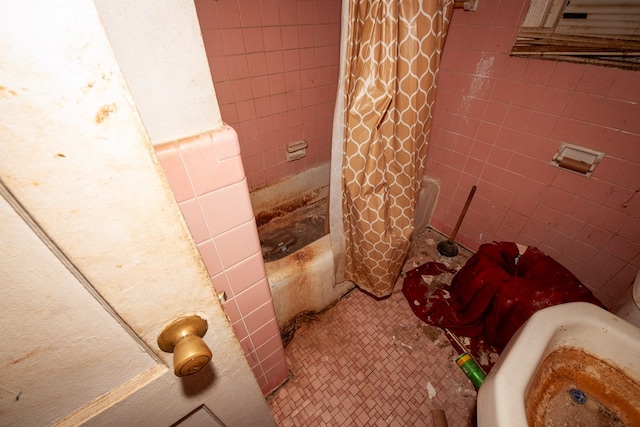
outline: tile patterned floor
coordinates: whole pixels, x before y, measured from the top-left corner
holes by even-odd
[[[476,392],[468,379],[455,363],[455,352],[439,329],[428,326],[415,317],[402,293],[402,279],[399,278],[391,297],[379,301],[356,289],[333,306],[302,325],[285,350],[291,379],[270,398],[269,404],[277,426],[433,426],[432,409],[444,410],[449,426],[475,426]],[[402,272],[408,271],[432,259],[455,268],[464,264],[470,253],[461,247],[461,254],[454,258],[441,258],[437,252],[436,244],[445,238],[434,231],[428,230],[415,238]]]

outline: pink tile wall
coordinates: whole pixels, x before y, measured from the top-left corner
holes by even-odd
[[[255,189],[329,160],[331,141],[332,119],[338,80],[341,1],[337,0],[195,0],[203,37],[223,120],[237,130],[240,139],[241,151],[250,189]],[[309,143],[306,157],[292,162],[286,162],[286,144],[304,139]]]
[[[228,127],[223,130],[157,146],[155,149],[190,231],[196,243],[217,291],[225,291],[228,298],[223,305],[251,368],[264,394],[268,394],[284,382],[288,374],[283,347],[267,280],[256,226],[241,158],[237,134],[232,128]]]
[[[477,185],[477,192],[458,235],[458,240],[475,251],[480,243],[498,240],[516,241],[536,246],[555,258],[577,275],[606,304],[613,305],[631,284],[640,266],[640,82],[640,73],[605,67],[509,57],[508,53],[527,10],[527,0],[483,0],[474,14],[455,9],[442,60],[426,173],[441,180],[441,194],[432,221],[434,228],[451,233],[471,186]],[[548,165],[552,157],[563,141],[605,152],[606,157],[589,179]]]

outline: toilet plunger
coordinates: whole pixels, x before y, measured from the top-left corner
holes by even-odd
[[[442,255],[448,257],[453,257],[458,255],[458,248],[454,241],[459,228],[465,215],[476,190],[476,186],[474,185],[471,190],[462,211],[455,227],[449,239],[445,241],[440,242],[437,246],[438,252]]]

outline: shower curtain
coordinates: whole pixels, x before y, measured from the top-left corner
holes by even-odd
[[[348,279],[377,298],[390,295],[408,251],[414,223],[414,211],[424,170],[436,79],[441,54],[453,6],[453,0],[343,0],[343,7],[339,90],[334,119],[330,197],[330,220],[332,248],[336,257],[336,284]]]

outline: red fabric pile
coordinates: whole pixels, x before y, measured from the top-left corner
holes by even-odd
[[[428,324],[448,329],[457,335],[480,338],[501,351],[521,325],[535,312],[546,307],[574,301],[586,301],[605,308],[600,301],[568,270],[556,261],[536,248],[530,246],[521,257],[515,242],[498,242],[490,244],[483,244],[454,277],[450,286],[441,286],[434,290],[429,288],[422,280],[422,276],[437,264],[442,271],[447,270],[443,264],[429,263],[407,272],[403,285],[403,292],[416,316]]]

